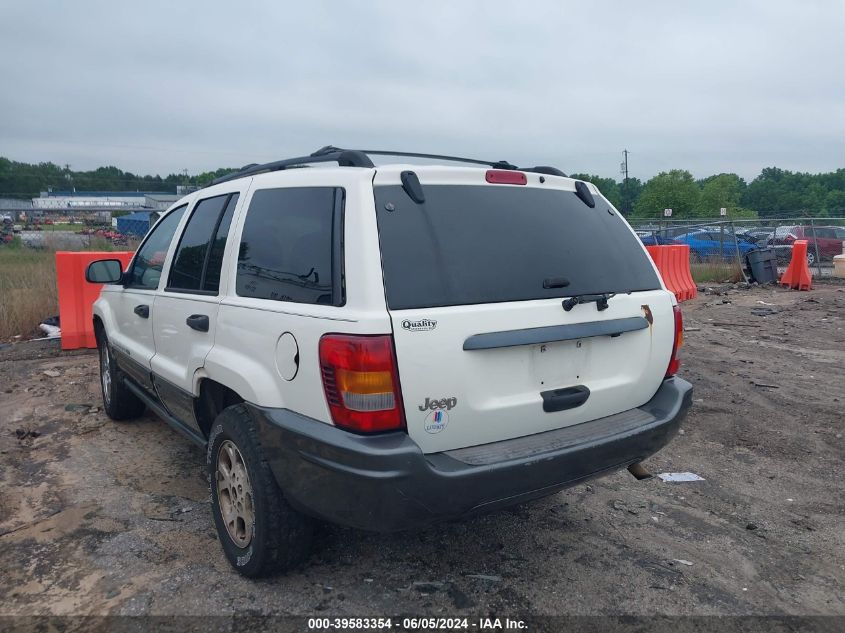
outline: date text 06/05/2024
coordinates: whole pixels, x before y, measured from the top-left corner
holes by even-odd
[[[481,618],[473,619],[462,617],[455,618],[431,617],[377,618],[351,617],[353,618],[308,618],[308,630],[316,632],[327,631],[377,630],[414,631],[464,630],[512,630],[523,631],[527,630],[527,625],[523,620],[507,618]]]

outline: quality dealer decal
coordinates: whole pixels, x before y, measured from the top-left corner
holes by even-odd
[[[407,319],[402,321],[402,328],[409,331],[429,331],[435,329],[438,321],[430,319],[424,318],[417,320],[411,320]]]

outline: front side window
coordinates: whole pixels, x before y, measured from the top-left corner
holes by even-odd
[[[233,212],[237,202],[238,194],[226,194],[198,201],[184,230],[175,253],[166,290],[212,294],[217,294],[219,287],[220,271],[226,239]]]
[[[154,290],[158,287],[164,262],[171,242],[187,205],[183,205],[175,209],[166,215],[158,222],[140,248],[133,262],[129,275],[128,287]]]
[[[246,215],[238,257],[236,291],[239,296],[310,304],[343,305],[341,233],[343,189],[328,187],[300,187],[260,190],[255,192]]]

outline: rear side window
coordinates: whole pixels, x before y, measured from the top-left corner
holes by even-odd
[[[203,289],[210,292],[218,292],[223,256],[230,226],[238,198],[238,194],[233,194],[227,204],[219,223],[207,257],[207,264],[204,279],[202,285]]]
[[[609,206],[599,197],[595,208],[589,208],[573,192],[522,187],[424,185],[425,203],[416,205],[399,186],[375,187],[377,216],[388,305],[394,310],[418,308],[531,300],[589,294],[651,290],[661,285],[638,239],[619,215],[609,213]],[[570,283],[564,288],[544,288],[544,280],[563,277]]]
[[[309,304],[344,305],[342,271],[342,227],[343,189],[327,187],[302,187],[259,190],[254,193],[246,215],[241,241],[238,260],[236,291],[239,296]]]
[[[203,294],[217,294],[219,288],[220,270],[227,236],[233,212],[237,202],[238,194],[227,194],[198,201],[183,232],[174,257],[166,290],[198,293]]]

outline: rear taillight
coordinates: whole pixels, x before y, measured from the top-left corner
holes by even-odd
[[[499,184],[504,184],[527,185],[527,178],[525,173],[513,170],[486,170],[485,178],[488,183]]]
[[[400,429],[405,427],[393,340],[390,335],[372,336],[330,334],[322,337],[319,344],[319,356],[323,385],[334,425],[357,432],[366,433]]]
[[[670,377],[676,374],[681,364],[678,356],[678,352],[683,343],[683,316],[679,305],[673,306],[674,316],[674,338],[671,356],[667,371],[665,376]]]

